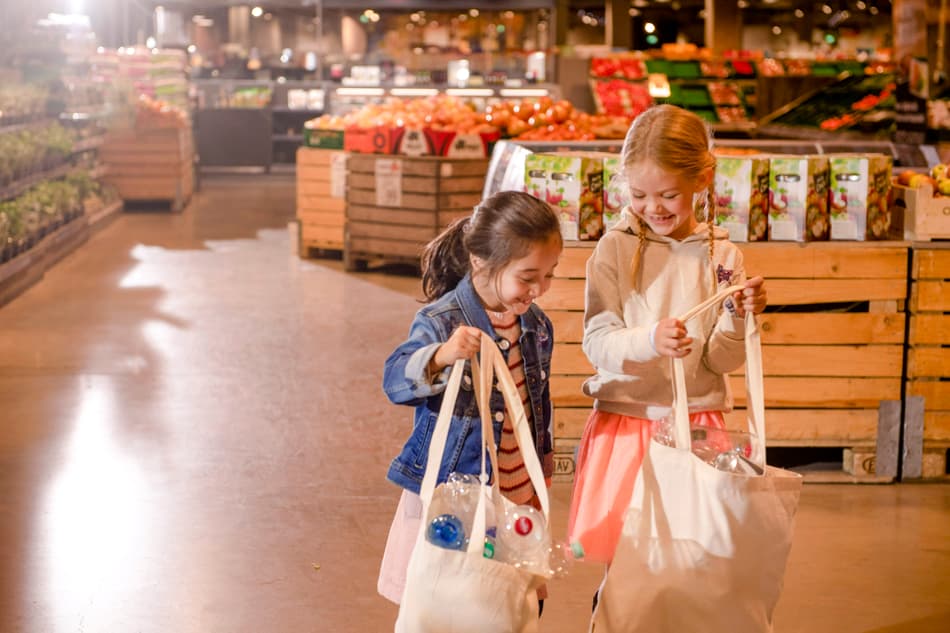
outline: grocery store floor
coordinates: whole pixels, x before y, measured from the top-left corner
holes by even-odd
[[[389,406],[379,388],[383,359],[405,333],[418,303],[415,277],[381,273],[343,274],[339,260],[300,260],[293,255],[286,226],[293,213],[294,183],[291,176],[209,176],[185,214],[124,214],[50,271],[41,282],[0,310],[0,631],[137,633],[382,632],[390,630],[397,610],[375,594],[376,572],[398,490],[384,480],[386,465],[409,428],[409,411]],[[917,633],[950,631],[950,484],[882,486],[812,485],[804,489],[784,594],[775,617],[777,633]],[[600,570],[580,565],[568,579],[555,583],[541,624],[544,633],[583,632]],[[553,508],[561,531],[570,487],[556,483]]]

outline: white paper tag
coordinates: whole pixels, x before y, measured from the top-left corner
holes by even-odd
[[[330,195],[334,198],[343,198],[345,194],[347,154],[343,152],[334,152],[330,158]]]
[[[729,234],[729,240],[732,242],[748,242],[748,233],[749,229],[748,225],[738,222],[727,222],[722,222],[721,226],[727,230]]]
[[[858,240],[857,222],[851,219],[833,219],[831,221],[831,239],[836,240]]]
[[[400,207],[402,194],[401,182],[402,178],[402,161],[398,159],[377,159],[375,166],[376,198],[377,206],[390,207]]]
[[[793,220],[770,220],[771,224],[771,231],[769,237],[771,240],[782,241],[802,241],[801,237],[798,233],[796,222]]]

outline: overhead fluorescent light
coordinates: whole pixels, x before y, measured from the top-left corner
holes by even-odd
[[[493,89],[485,88],[448,88],[445,92],[448,96],[469,97],[489,97],[494,95],[495,93]]]
[[[500,95],[503,97],[538,97],[549,96],[550,92],[546,89],[538,88],[504,88],[500,90]]]
[[[393,96],[434,96],[439,93],[438,89],[432,88],[397,88],[399,87],[390,89],[390,94]]]
[[[383,96],[386,91],[382,88],[374,88],[344,87],[336,88],[336,94],[342,96]]]

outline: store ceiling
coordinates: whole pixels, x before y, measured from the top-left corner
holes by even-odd
[[[148,4],[155,6],[160,5],[171,8],[187,8],[196,10],[236,6],[260,6],[266,9],[295,8],[314,8],[321,3],[324,8],[348,8],[361,10],[369,8],[385,10],[438,9],[466,9],[473,8],[502,10],[507,9],[549,8],[554,6],[556,0],[321,0],[257,0],[148,0]]]

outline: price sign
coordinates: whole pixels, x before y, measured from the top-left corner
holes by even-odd
[[[402,207],[402,161],[398,159],[377,159],[375,167],[376,199],[377,206],[390,207]]]
[[[334,198],[343,198],[345,194],[347,154],[344,152],[335,152],[331,154],[330,165],[330,195]]]

